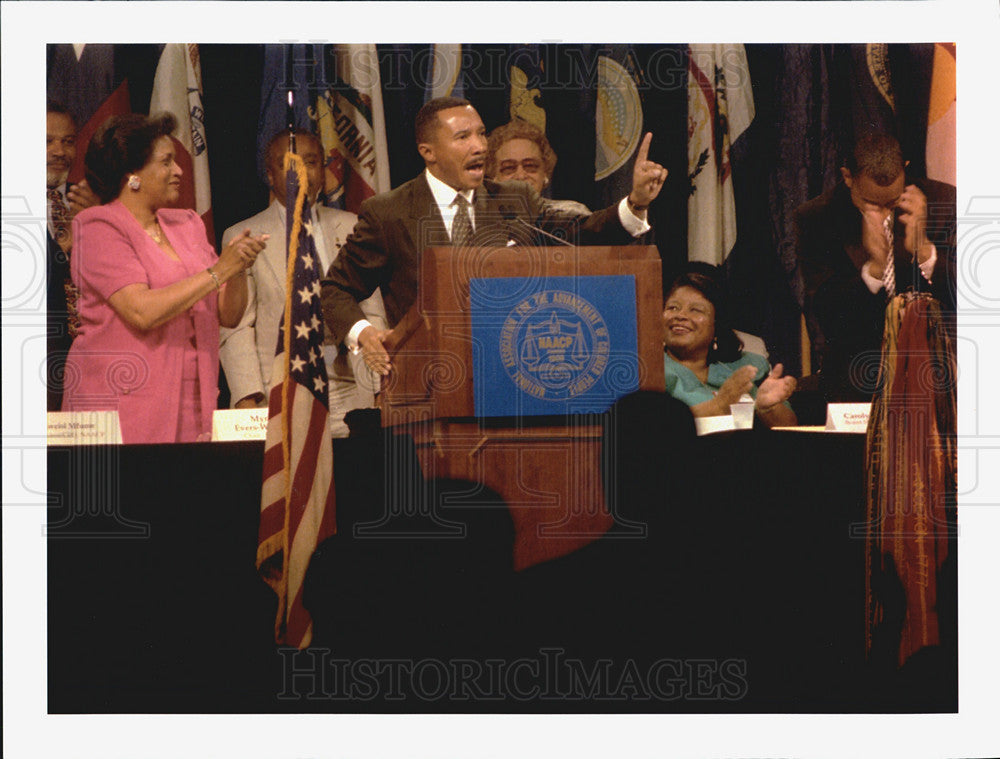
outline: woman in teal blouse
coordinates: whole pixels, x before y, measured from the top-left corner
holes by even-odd
[[[675,280],[667,294],[663,314],[666,390],[672,396],[688,404],[695,417],[729,415],[731,405],[747,392],[755,399],[757,417],[768,426],[794,426],[797,422],[793,409],[786,403],[796,386],[795,378],[782,376],[781,363],[772,368],[763,356],[743,351],[743,345],[727,322],[721,288],[713,278],[700,272],[687,272]]]

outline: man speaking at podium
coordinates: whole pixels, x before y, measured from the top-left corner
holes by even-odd
[[[416,300],[422,250],[430,246],[503,246],[526,239],[526,233],[574,230],[580,244],[618,245],[641,241],[650,230],[645,211],[659,193],[668,172],[660,165],[647,159],[652,135],[646,134],[636,156],[631,192],[619,204],[582,217],[559,210],[523,182],[499,184],[484,178],[487,143],[485,126],[475,108],[464,98],[445,97],[428,101],[417,114],[415,125],[416,146],[427,167],[421,175],[391,191],[372,197],[361,205],[358,222],[322,284],[323,315],[335,341],[343,340],[349,349],[362,352],[367,365],[384,377],[392,367],[383,342],[390,332],[379,330],[366,321],[358,304],[381,286],[390,328],[397,324]]]

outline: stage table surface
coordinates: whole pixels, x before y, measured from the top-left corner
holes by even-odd
[[[277,650],[272,639],[274,597],[254,569],[263,449],[261,441],[180,445],[52,447],[48,450],[49,523],[48,554],[49,712],[127,712],[382,711],[364,703],[291,698],[285,692],[289,652]],[[778,431],[734,431],[696,439],[700,499],[688,508],[695,518],[686,522],[699,575],[670,580],[695,589],[686,617],[717,615],[734,652],[748,657],[762,687],[743,700],[628,704],[477,704],[425,703],[419,711],[859,711],[886,708],[867,702],[855,676],[863,668],[864,570],[864,435],[822,434],[791,429]],[[352,439],[333,441],[338,494],[364,485],[367,453]],[[740,618],[717,597],[700,599],[701,585],[730,595],[749,618]],[[607,564],[633,550],[628,541],[608,542]],[[753,660],[753,646],[765,639],[767,652]],[[569,568],[557,580],[568,588],[574,580]],[[638,581],[656,585],[661,579],[644,576]]]

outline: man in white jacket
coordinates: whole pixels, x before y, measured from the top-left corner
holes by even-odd
[[[249,298],[244,316],[237,328],[221,330],[220,360],[231,392],[231,405],[235,408],[265,407],[280,323],[285,301],[286,257],[286,192],[283,159],[288,146],[288,131],[272,137],[267,146],[267,179],[273,199],[265,210],[228,228],[223,235],[223,245],[247,228],[253,235],[270,234],[268,245],[248,272]],[[308,178],[308,194],[317,231],[314,237],[323,272],[327,271],[357,220],[353,213],[326,207],[315,203],[323,184],[323,153],[318,137],[308,132],[296,131],[296,151],[305,162]],[[327,344],[324,351],[330,383],[330,432],[335,437],[347,436],[348,430],[343,421],[344,414],[353,409],[373,407],[376,380],[359,356],[353,356],[340,345]],[[385,325],[385,313],[381,294],[377,291],[361,305],[368,318]]]

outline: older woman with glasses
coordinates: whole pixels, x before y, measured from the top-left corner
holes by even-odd
[[[531,123],[516,119],[493,130],[489,135],[485,170],[488,178],[501,182],[516,180],[529,183],[541,196],[551,182],[557,158],[543,131]],[[552,201],[558,210],[573,213],[584,214],[591,213],[585,205],[571,200]]]

